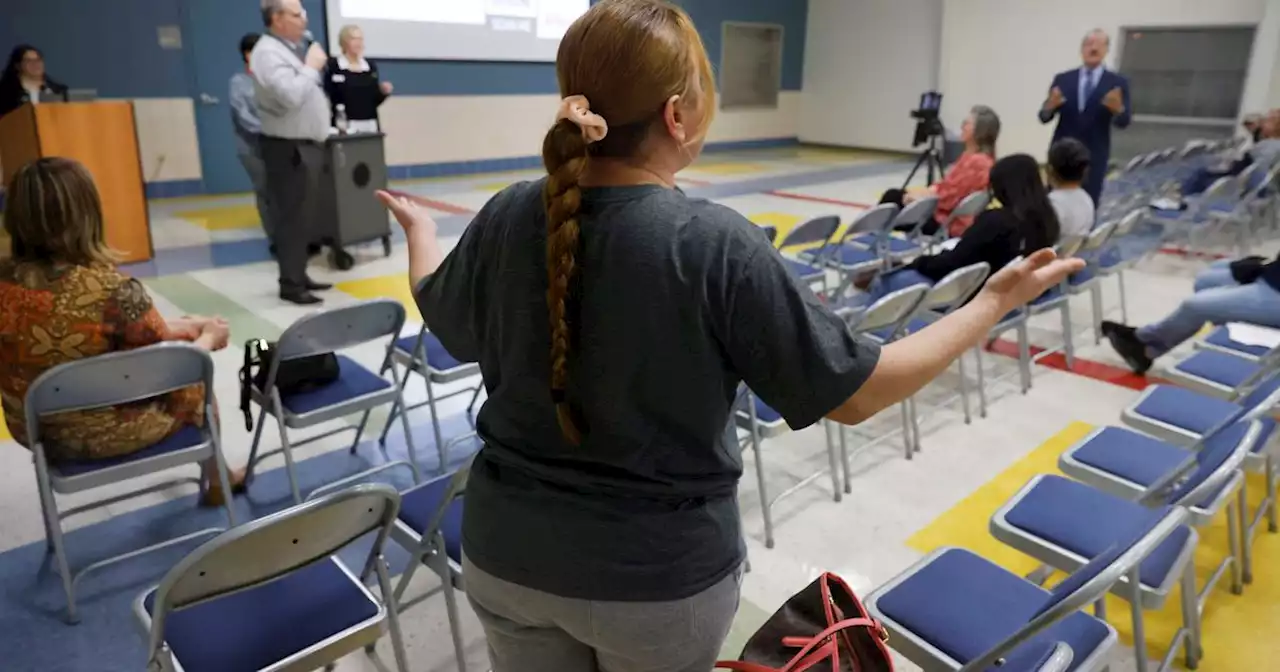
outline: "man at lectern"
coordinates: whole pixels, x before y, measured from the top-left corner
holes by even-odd
[[[11,53],[4,71],[0,76],[0,118],[29,102],[36,104],[44,102],[66,102],[68,91],[67,87],[47,77],[43,57],[40,51],[31,45],[18,45]]]
[[[325,144],[330,128],[330,107],[322,85],[321,74],[328,61],[328,56],[321,47],[307,38],[307,15],[299,0],[262,0],[262,17],[268,32],[252,49],[249,69],[254,81],[261,126],[260,144],[267,174],[267,188],[278,218],[274,237],[279,268],[279,295],[282,300],[301,305],[319,304],[322,300],[311,292],[328,289],[331,285],[315,282],[307,274],[307,246],[316,236],[313,226],[316,219],[320,178],[325,162]]]

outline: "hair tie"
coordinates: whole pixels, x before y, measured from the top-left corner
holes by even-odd
[[[608,125],[605,119],[600,115],[590,112],[590,103],[584,95],[575,95],[564,98],[561,102],[557,116],[557,120],[568,120],[580,128],[584,139],[590,144],[601,141],[606,137],[608,130]]]

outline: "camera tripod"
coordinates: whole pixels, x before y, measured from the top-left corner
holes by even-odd
[[[919,156],[914,167],[901,188],[905,191],[911,183],[917,173],[922,167],[926,167],[927,173],[927,181],[926,186],[932,186],[936,180],[935,176],[940,177],[943,173],[942,150],[940,146],[941,134],[931,134],[926,148]]]

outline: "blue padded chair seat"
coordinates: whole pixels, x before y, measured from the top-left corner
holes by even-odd
[[[187,449],[201,445],[203,441],[201,430],[194,426],[186,425],[160,442],[136,452],[126,455],[96,460],[79,460],[59,461],[50,465],[56,475],[66,477],[78,476]]]
[[[1083,285],[1093,280],[1097,277],[1097,270],[1095,266],[1091,264],[1081,271],[1076,273],[1069,277],[1068,281],[1071,286],[1076,287]]]
[[[337,355],[340,371],[338,379],[332,383],[319,389],[281,396],[281,401],[287,411],[296,415],[301,415],[332,406],[369,394],[393,387],[391,382],[365,368],[344,355]]]
[[[1005,519],[1011,525],[1089,560],[1110,550],[1116,543],[1127,538],[1132,530],[1149,518],[1151,511],[1146,507],[1069,479],[1053,475],[1044,477],[1007,512]],[[1190,534],[1189,528],[1182,526],[1167,538],[1141,563],[1140,574],[1143,585],[1157,589],[1165,583]]]
[[[894,236],[890,236],[887,241],[889,252],[893,254],[905,254],[921,251],[921,247],[912,241]],[[862,247],[869,248],[875,245],[876,237],[874,234],[864,234],[851,239],[849,242]]]
[[[1134,431],[1119,427],[1106,427],[1072,452],[1072,457],[1078,462],[1104,471],[1140,485],[1150,485],[1194,455],[1190,451]]]
[[[1225,326],[1220,326],[1213,330],[1205,339],[1206,343],[1225,349],[1236,351],[1256,357],[1261,357],[1268,352],[1268,348],[1262,346],[1248,345],[1232,340],[1229,334],[1229,329]]]
[[[779,412],[775,410],[764,402],[759,397],[754,397],[756,408],[756,414],[758,422],[763,425],[771,425],[785,421]],[[749,417],[749,414],[745,411],[739,411],[743,417]]]
[[[784,258],[787,267],[793,274],[802,279],[807,279],[821,277],[825,272],[825,270],[807,263],[790,259]]]
[[[1203,434],[1211,430],[1238,410],[1239,406],[1233,402],[1211,397],[1201,393],[1171,385],[1159,385],[1134,408],[1135,413],[1146,418],[1180,428],[1196,434]]]
[[[423,346],[426,352],[427,363],[430,368],[439,371],[446,371],[466,365],[448,353],[437,337],[430,333],[426,333],[423,337]],[[396,349],[412,356],[418,339],[418,335],[410,335],[397,340],[395,344]]]
[[[878,599],[877,607],[883,614],[962,664],[978,657],[1025,625],[1049,599],[1048,592],[968,551],[953,549],[945,552]],[[1091,616],[1077,611],[1017,649],[1002,669],[1027,670],[1044,655],[1045,649],[1060,641],[1069,644],[1074,654],[1070,670],[1074,670],[1106,641],[1111,631],[1104,624]]]
[[[846,245],[842,245],[838,249],[836,253],[833,257],[834,261],[841,266],[856,266],[875,263],[879,261],[879,257],[873,250],[858,248]]]
[[[1059,299],[1063,297],[1061,287],[1055,286],[1044,293],[1031,302],[1032,307],[1041,306]]]
[[[1120,249],[1116,247],[1111,247],[1098,256],[1097,263],[1098,267],[1104,271],[1114,268],[1126,261],[1126,258]]]
[[[439,478],[403,493],[398,519],[421,536],[425,532],[447,492],[450,478]],[[460,498],[453,501],[442,520],[440,530],[444,537],[446,554],[452,560],[459,563],[462,561],[462,528],[463,500]]]
[[[1177,364],[1175,370],[1184,374],[1210,381],[1229,388],[1236,388],[1245,382],[1260,369],[1258,364],[1237,356],[1213,350],[1201,350]]]
[[[183,609],[169,612],[165,627],[165,640],[185,672],[222,672],[259,670],[376,616],[379,608],[332,559],[324,559],[263,585]],[[147,613],[153,613],[155,594],[153,590],[144,600]]]
[[[930,326],[932,322],[922,318],[917,317],[911,319],[902,335],[906,335],[920,331]],[[883,342],[887,341],[892,335],[891,327],[881,328],[868,333],[880,341]]]

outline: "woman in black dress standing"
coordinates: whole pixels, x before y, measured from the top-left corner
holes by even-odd
[[[392,92],[393,87],[390,82],[381,81],[376,64],[364,58],[364,37],[361,29],[353,24],[342,27],[339,36],[340,55],[330,58],[324,76],[324,86],[331,105],[332,125],[342,133],[376,133],[380,131],[377,113],[378,108]],[[354,257],[335,244],[332,248],[332,263],[338,270],[346,270],[354,266]],[[345,123],[339,119],[345,115]]]
[[[4,70],[0,75],[0,118],[29,102],[38,104],[44,102],[65,102],[67,98],[68,88],[46,76],[43,56],[39,50],[29,45],[20,45],[12,50]]]
[[[334,126],[338,127],[338,113],[340,109],[345,112],[348,133],[374,133],[379,131],[378,108],[393,91],[392,83],[381,80],[376,64],[364,58],[364,37],[361,29],[353,24],[342,27],[339,36],[341,54],[330,59],[325,78],[325,85],[334,115]]]

